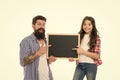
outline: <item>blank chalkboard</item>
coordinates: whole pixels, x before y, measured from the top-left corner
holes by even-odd
[[[78,56],[75,50],[72,50],[72,48],[74,48],[79,44],[77,43],[81,43],[80,42],[79,34],[48,34],[48,40],[47,38],[48,45],[52,45],[52,46],[48,48],[47,56],[49,59],[49,55],[50,57],[51,55],[59,58],[70,58],[68,57],[78,58]]]

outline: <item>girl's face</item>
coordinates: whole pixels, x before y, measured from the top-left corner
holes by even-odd
[[[92,32],[93,26],[90,20],[85,20],[83,26],[83,30],[87,33],[85,34],[90,34]]]

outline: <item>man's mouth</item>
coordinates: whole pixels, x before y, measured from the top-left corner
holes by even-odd
[[[42,29],[38,29],[40,30],[38,31],[43,33],[45,31]]]

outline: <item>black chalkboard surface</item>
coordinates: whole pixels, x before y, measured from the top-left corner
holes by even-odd
[[[79,42],[80,44],[80,39],[79,34],[48,34],[48,38],[47,36],[48,40],[47,38],[48,45],[52,45],[52,46],[48,48],[47,57],[50,58],[48,57],[52,55],[59,58],[70,58],[68,57],[78,58],[78,56],[75,50],[72,50],[72,48],[75,48],[78,44]]]

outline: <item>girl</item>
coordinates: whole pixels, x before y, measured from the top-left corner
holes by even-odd
[[[87,16],[83,19],[81,27],[79,34],[80,34],[80,43],[77,48],[73,48],[73,50],[76,50],[78,55],[80,56],[79,60],[76,60],[77,65],[76,68],[74,75],[73,80],[83,80],[85,75],[86,75],[87,80],[95,80],[97,71],[97,65],[103,64],[102,63],[102,62],[100,58],[100,38],[98,34],[98,31],[97,31],[94,18],[89,16]],[[69,61],[74,61],[74,59],[73,58],[69,58]]]

